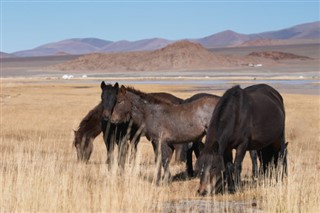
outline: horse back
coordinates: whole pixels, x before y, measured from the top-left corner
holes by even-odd
[[[264,84],[260,84],[245,88],[244,90],[248,96],[250,105],[250,114],[251,118],[249,123],[251,131],[251,140],[255,143],[250,143],[256,146],[265,146],[263,145],[271,142],[272,141],[280,140],[283,134],[285,122],[285,113],[284,109],[283,100],[280,94],[276,90],[269,86]],[[250,147],[255,148],[257,147]]]
[[[167,103],[177,104],[181,104],[183,101],[183,99],[177,97],[169,93],[161,92],[157,93],[151,93],[149,94],[156,98]]]

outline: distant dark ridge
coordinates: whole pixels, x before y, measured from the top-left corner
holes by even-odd
[[[281,52],[275,51],[265,51],[261,52],[253,52],[247,55],[250,56],[261,57],[275,60],[279,60],[294,59],[301,59],[303,60],[312,59],[309,57],[297,55],[290,53]]]

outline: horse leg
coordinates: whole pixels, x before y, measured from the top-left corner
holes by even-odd
[[[162,142],[161,145],[161,155],[162,165],[164,169],[164,182],[167,183],[171,177],[169,169],[169,164],[173,154],[173,150],[166,142]]]
[[[160,184],[161,174],[161,161],[159,156],[161,152],[159,144],[159,140],[153,140],[155,139],[151,140],[151,142],[155,155],[155,161],[156,167],[154,177],[153,183],[154,181],[157,186],[161,185]]]
[[[240,183],[241,183],[241,178],[242,164],[244,157],[246,153],[248,143],[247,141],[243,143],[236,148],[236,153],[234,167],[235,165],[235,186],[236,190],[238,188]]]
[[[235,191],[235,187],[233,177],[234,170],[234,166],[232,162],[233,161],[232,150],[226,150],[225,154],[224,155],[224,159],[226,170],[224,173],[225,178],[227,182],[228,187],[228,191],[231,193],[234,193]]]
[[[80,145],[82,146],[81,148],[82,152],[81,150],[81,155],[80,157],[81,161],[85,162],[86,164],[89,160],[93,149],[93,142],[94,138],[88,137],[84,137],[83,140],[84,142]]]
[[[172,146],[174,150],[175,154],[175,161],[178,162],[185,162],[186,160],[186,155],[185,157],[186,151],[184,148],[184,144],[174,144],[176,145]]]
[[[151,143],[154,151],[155,157],[155,163],[159,162],[158,161],[159,150],[158,143],[157,141],[152,140]]]
[[[138,138],[137,139],[133,141],[132,139],[130,142],[130,163],[131,161],[134,165],[136,161],[137,146],[140,140],[140,137]]]
[[[201,140],[197,140],[197,141],[193,143],[192,148],[195,154],[195,155],[197,159],[200,155],[201,150],[204,148],[204,145]]]
[[[102,128],[104,142],[107,150],[107,157],[106,164],[108,164],[108,168],[110,169],[113,162],[113,158],[114,142],[113,138],[114,130],[114,126],[111,125],[111,122],[103,120],[101,120],[101,130]]]
[[[126,156],[127,158],[128,146],[129,146],[128,143],[126,135],[125,137],[121,138],[119,138],[118,145],[118,164],[121,170],[123,170],[125,166]]]
[[[258,177],[258,170],[257,155],[257,151],[255,150],[250,150],[249,153],[250,153],[250,157],[252,162],[252,176],[253,180],[256,180]]]
[[[288,144],[285,140],[285,131],[283,131],[280,141],[281,146],[280,157],[281,161],[282,159],[282,165],[283,169],[282,174],[282,180],[286,175],[287,177],[287,148]]]
[[[194,173],[192,159],[192,155],[194,148],[193,150],[193,146],[187,150],[187,159],[186,163],[188,176],[190,177],[194,177]]]
[[[111,131],[110,133],[109,131],[109,133],[105,135],[104,139],[107,150],[107,157],[106,164],[108,164],[108,169],[111,169],[111,165],[112,165],[114,160],[113,156],[114,148],[114,136]]]

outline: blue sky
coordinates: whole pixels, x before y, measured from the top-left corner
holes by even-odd
[[[71,38],[94,37],[112,41],[127,40],[131,41],[157,37],[173,40],[188,38],[201,38],[227,29],[246,34],[277,30],[308,22],[319,21],[319,0],[315,1],[302,0],[298,1],[265,0],[257,1],[241,1],[237,0],[215,1],[110,1],[95,0],[91,1],[81,1],[19,0],[1,0],[1,51],[9,53],[16,51],[34,48],[40,45]]]

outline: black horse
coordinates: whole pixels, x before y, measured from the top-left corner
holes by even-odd
[[[200,180],[200,186],[198,191],[201,195],[205,195],[208,191],[217,193],[223,191],[224,177],[228,183],[229,191],[234,192],[240,181],[240,176],[242,163],[246,150],[257,150],[262,160],[264,171],[266,171],[267,167],[273,165],[277,166],[278,161],[282,163],[285,175],[287,166],[286,157],[285,132],[285,111],[282,96],[273,88],[264,84],[260,84],[241,89],[238,85],[226,91],[224,95],[222,96],[213,113],[208,130],[204,149],[197,161],[197,168],[201,171]],[[232,157],[232,149],[236,149],[236,154],[234,164]],[[233,178],[233,164],[234,168],[235,178]]]

